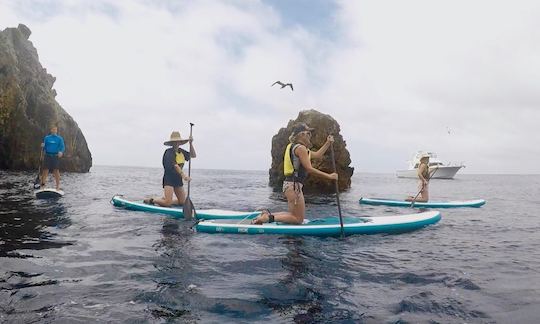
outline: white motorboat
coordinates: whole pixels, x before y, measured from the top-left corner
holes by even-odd
[[[456,174],[460,169],[466,167],[462,162],[458,164],[456,163],[449,163],[445,164],[437,158],[437,154],[430,152],[418,151],[415,155],[412,160],[409,161],[409,168],[406,170],[400,170],[396,171],[397,177],[404,178],[418,178],[417,171],[420,161],[420,157],[425,154],[427,154],[430,156],[429,163],[430,172],[437,168],[437,171],[433,174],[432,178],[437,179],[453,179]]]

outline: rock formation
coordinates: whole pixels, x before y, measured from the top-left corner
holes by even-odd
[[[77,124],[64,110],[55,99],[56,92],[52,87],[56,79],[41,66],[39,61],[37,51],[28,39],[31,33],[30,29],[24,25],[20,24],[17,28],[7,28],[0,32],[0,169],[37,169],[41,150],[40,145],[44,136],[48,134],[51,124],[57,125],[59,133],[64,139],[66,150],[60,164],[62,170],[78,172],[88,172],[92,164],[92,158],[85,139]]]
[[[272,163],[269,173],[269,185],[277,189],[281,187],[284,179],[283,170],[283,161],[285,148],[289,142],[288,138],[292,132],[293,126],[298,122],[304,122],[314,129],[311,140],[313,145],[312,150],[316,151],[324,144],[328,135],[332,134],[335,140],[334,145],[337,172],[339,176],[339,185],[340,191],[347,190],[350,186],[354,168],[348,166],[351,162],[350,155],[346,148],[346,144],[343,138],[339,133],[340,127],[336,120],[329,115],[323,114],[315,110],[301,111],[295,120],[290,120],[285,128],[281,128],[276,135],[273,136],[271,153],[272,157]],[[314,176],[309,176],[303,190],[309,192],[335,192],[335,187],[334,182]],[[328,173],[333,172],[331,156],[331,151],[329,148],[322,160],[312,160],[312,165],[316,168]]]

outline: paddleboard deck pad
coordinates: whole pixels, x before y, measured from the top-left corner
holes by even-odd
[[[144,204],[146,203],[133,201],[126,199],[121,195],[115,195],[111,200],[111,202],[114,206],[130,210],[164,214],[178,218],[183,218],[183,207],[180,205],[169,207],[163,207],[156,205]],[[252,219],[260,215],[260,211],[247,212],[233,211],[217,209],[196,209],[196,217],[199,219],[235,219],[239,220],[246,219]]]
[[[360,204],[373,205],[380,205],[396,207],[406,207],[429,208],[449,208],[472,207],[480,207],[486,203],[485,200],[481,199],[464,201],[459,201],[437,202],[433,201],[427,202],[414,202],[414,205],[411,201],[396,200],[381,198],[361,198],[359,201]]]
[[[195,227],[198,232],[211,233],[250,234],[271,234],[294,235],[319,236],[339,236],[341,233],[339,217],[330,217],[311,220],[306,220],[304,224],[298,225],[293,225],[276,222],[259,225],[251,224],[251,220],[234,221],[236,220],[202,220]],[[378,234],[382,233],[391,234],[396,234],[406,232],[413,231],[438,222],[441,218],[440,212],[436,211],[431,211],[416,214],[376,217],[364,217],[360,218],[350,217],[344,217],[344,235],[363,234]]]
[[[63,197],[65,193],[61,190],[57,190],[53,188],[44,188],[34,191],[34,192],[37,199],[52,199],[59,198]]]

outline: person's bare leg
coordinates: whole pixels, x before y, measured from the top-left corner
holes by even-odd
[[[42,171],[41,183],[42,187],[45,187],[48,179],[47,180],[48,176],[48,171],[50,171],[46,168],[45,167]]]
[[[426,185],[423,190],[421,194],[422,198],[422,202],[428,202],[429,200],[429,193],[428,186]]]
[[[174,187],[174,192],[177,198],[178,199],[173,200],[173,204],[183,205],[185,201],[186,197],[186,194],[183,188],[184,187]]]
[[[423,183],[419,182],[418,187],[419,193],[414,197],[412,196],[408,196],[405,200],[406,201],[408,201],[413,202],[411,201],[418,202],[426,202],[428,201],[423,199],[425,199],[424,192],[427,191],[427,185],[426,187]]]
[[[273,213],[275,222],[281,222],[291,224],[302,224],[305,216],[305,202],[304,197],[302,191],[297,195],[293,189],[289,189],[284,193],[288,201],[289,212],[281,212]],[[254,223],[259,224],[266,223],[269,219],[269,215],[263,213],[258,217]]]
[[[56,186],[56,190],[59,190],[60,188],[60,174],[59,169],[54,169],[53,172],[55,180]]]
[[[169,207],[172,205],[173,199],[174,188],[171,186],[165,186],[164,189],[164,197],[160,198],[157,198],[153,199],[153,203],[163,207]]]
[[[424,187],[415,201],[416,202],[427,202],[428,200],[429,194],[428,196],[428,191],[427,187]]]

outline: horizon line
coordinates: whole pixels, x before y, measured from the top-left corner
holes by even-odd
[[[92,167],[115,167],[122,168],[120,167],[136,168],[159,169],[163,168],[160,166],[146,166],[124,165],[93,165],[90,169],[90,171]],[[266,172],[270,169],[233,169],[211,168],[204,168],[192,167],[192,169],[201,170],[210,170],[233,171],[262,171]],[[465,173],[459,173],[465,175],[540,175],[540,173]],[[375,174],[394,174],[396,171],[390,172],[383,172],[377,171],[379,172],[365,171],[357,171],[358,173]]]

